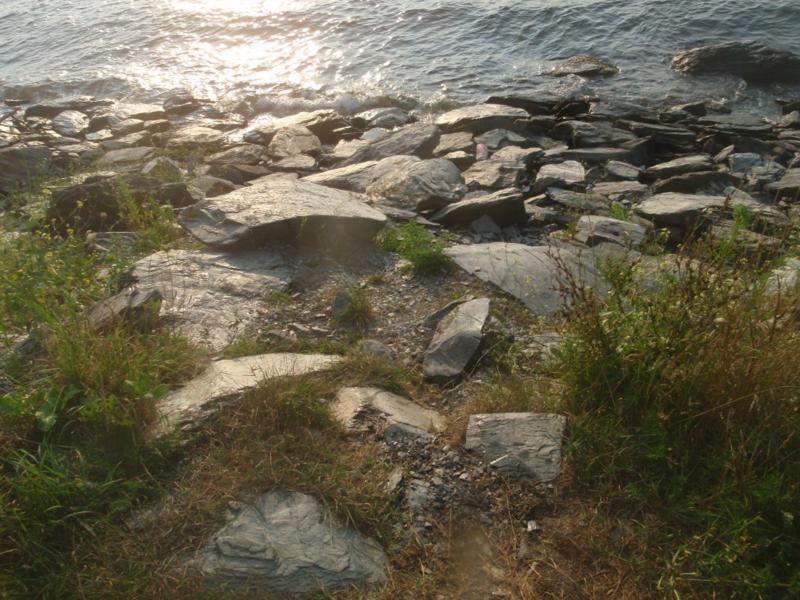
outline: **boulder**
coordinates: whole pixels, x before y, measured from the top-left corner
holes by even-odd
[[[388,427],[400,427],[417,433],[417,437],[426,437],[444,430],[446,423],[444,417],[435,411],[421,406],[404,397],[377,388],[363,387],[350,387],[340,389],[331,405],[332,416],[348,430],[362,432],[376,426],[382,430]]]
[[[166,144],[166,148],[172,150],[212,152],[219,151],[226,142],[224,134],[215,129],[198,125],[192,125],[176,130],[169,135]]]
[[[53,191],[46,215],[47,221],[52,223],[60,230],[73,229],[79,232],[94,231],[106,231],[120,227],[126,228],[123,222],[122,207],[117,182],[112,178],[104,178]]]
[[[710,196],[683,194],[670,192],[655,195],[645,200],[635,208],[635,213],[653,222],[658,226],[674,226],[684,228],[690,228],[694,226],[705,212],[719,212],[728,205],[728,199],[724,196]]]
[[[526,110],[500,104],[480,104],[456,109],[443,114],[436,118],[435,124],[441,128],[443,132],[467,131],[474,134],[478,134],[497,129],[503,129],[518,132],[524,132],[527,128],[530,115]]]
[[[552,130],[551,135],[556,138],[568,142],[571,146],[580,148],[597,147],[612,147],[636,139],[636,135],[626,130],[616,128],[608,123],[600,121],[591,123],[582,121],[570,120],[561,122]]]
[[[192,565],[207,577],[224,581],[258,585],[276,593],[303,594],[384,582],[388,561],[381,547],[374,541],[338,523],[328,509],[311,496],[295,492],[271,491],[248,503],[236,503],[227,516],[225,525],[213,535]]]
[[[371,240],[386,223],[386,217],[366,204],[366,198],[360,195],[283,177],[267,177],[254,181],[251,185],[219,197],[205,200],[182,211],[178,219],[179,224],[204,243],[221,248],[237,248],[258,246],[268,243],[288,242],[331,243],[338,245]]]
[[[126,136],[133,133],[137,133],[145,130],[145,122],[138,119],[124,119],[122,120],[110,120],[109,125],[114,136],[119,137]]]
[[[470,415],[466,436],[465,448],[480,455],[484,461],[497,470],[511,476],[533,480],[538,483],[548,483],[553,481],[561,474],[562,447],[566,426],[566,417],[555,414],[521,413],[500,413]]]
[[[201,175],[192,179],[190,183],[192,186],[202,192],[205,197],[211,198],[225,194],[233,191],[238,188],[235,184],[227,180],[209,175]]]
[[[736,134],[751,135],[755,137],[762,137],[772,133],[772,125],[766,122],[764,118],[755,115],[744,113],[724,115],[715,115],[699,118],[698,123],[711,130],[729,134]]]
[[[664,178],[687,173],[699,171],[710,171],[715,167],[711,156],[703,154],[679,158],[652,166],[647,169],[647,175],[654,178]]]
[[[546,152],[545,159],[557,162],[565,160],[573,160],[591,164],[602,163],[611,160],[630,160],[632,154],[631,150],[623,148],[596,147],[594,148],[577,148],[569,149],[565,147],[556,147]]]
[[[366,192],[368,185],[372,182],[374,167],[378,164],[378,160],[365,162],[329,170],[304,177],[302,181],[334,188],[344,190],[362,193]]]
[[[784,198],[790,200],[796,200],[800,199],[800,168],[794,168],[786,171],[782,178],[778,181],[767,185],[765,189],[769,193],[778,198]]]
[[[586,172],[582,164],[576,161],[567,161],[560,163],[555,163],[543,165],[539,170],[536,177],[534,185],[534,193],[540,192],[549,187],[560,187],[564,188],[585,185],[586,179]]]
[[[713,73],[722,73],[734,75],[750,81],[761,82],[786,81],[800,81],[800,57],[788,52],[772,49],[760,43],[752,41],[734,41],[707,45],[680,52],[673,58],[672,67],[676,70],[690,74]]]
[[[467,131],[448,133],[441,135],[439,143],[433,152],[434,156],[439,157],[455,152],[463,151],[469,154],[474,154],[475,144],[472,133]]]
[[[719,195],[727,188],[738,184],[740,180],[729,173],[718,171],[701,171],[678,175],[656,181],[651,188],[652,194],[659,194],[668,192]]]
[[[137,119],[142,121],[157,120],[163,120],[167,118],[167,114],[162,106],[149,104],[119,103],[113,106],[110,113],[122,119]]]
[[[195,250],[176,250],[159,252],[139,260],[134,266],[131,275],[133,289],[142,291],[157,290],[163,298],[160,309],[161,320],[198,345],[206,346],[212,351],[221,351],[235,339],[247,333],[262,319],[265,310],[264,301],[270,294],[286,291],[296,270],[297,258],[290,252],[274,250],[229,254]]]
[[[410,119],[407,112],[397,107],[392,107],[388,108],[379,108],[361,112],[355,115],[351,120],[354,126],[364,129],[381,128],[390,130],[404,125],[408,123]]]
[[[71,110],[67,110],[60,113],[54,118],[52,124],[55,131],[61,135],[68,137],[77,137],[83,134],[87,131],[89,124],[89,118],[81,112]]]
[[[99,168],[121,172],[126,171],[139,171],[144,164],[156,157],[156,149],[151,147],[133,147],[131,148],[124,148],[110,151],[103,156],[98,162]]]
[[[565,307],[565,300],[561,292],[562,285],[573,279],[579,286],[592,288],[601,294],[606,294],[608,286],[595,267],[595,258],[592,251],[566,247],[533,246],[498,242],[494,243],[452,246],[444,253],[466,272],[494,285],[523,302],[533,314],[544,316],[555,314]]]
[[[325,144],[336,144],[341,136],[336,131],[348,126],[344,118],[334,110],[323,109],[311,112],[302,112],[287,117],[271,120],[264,123],[256,123],[250,126],[244,136],[244,141],[265,146],[269,144],[276,132],[283,128],[294,126],[302,126],[307,128]]]
[[[330,355],[281,353],[277,354],[266,354],[214,361],[198,376],[183,386],[156,401],[157,424],[154,430],[154,436],[166,435],[177,429],[183,432],[196,431],[224,406],[241,399],[246,392],[271,379],[305,375],[330,369],[341,361],[340,357]]]
[[[306,127],[299,125],[294,125],[280,129],[276,131],[267,149],[267,153],[273,160],[278,160],[299,155],[319,156],[322,151],[322,146],[320,140]]]
[[[44,146],[24,146],[16,145],[0,149],[0,194],[8,194],[31,185],[39,178],[47,174],[51,168],[53,157],[52,151]]]
[[[605,166],[605,172],[609,178],[617,180],[637,180],[642,176],[643,172],[639,167],[626,162],[615,160],[609,160]]]
[[[234,146],[228,149],[210,156],[206,157],[205,162],[208,164],[227,165],[256,165],[261,163],[264,159],[264,148],[258,145],[245,143]]]
[[[587,55],[578,55],[563,60],[553,67],[551,74],[556,77],[562,77],[570,75],[576,75],[585,77],[598,76],[609,76],[619,73],[619,69],[615,66],[603,60]]]
[[[402,168],[374,180],[367,188],[367,195],[382,198],[391,205],[420,212],[437,210],[447,205],[460,200],[467,192],[463,177],[457,167],[447,160],[440,158],[439,159],[417,160]]]
[[[437,126],[421,123],[417,123],[405,127],[380,140],[368,144],[358,149],[348,158],[343,161],[340,166],[346,166],[368,161],[379,160],[389,157],[400,155],[411,155],[423,158],[431,157],[440,140],[440,133]]]
[[[86,310],[83,316],[84,321],[92,331],[103,331],[115,325],[123,323],[145,331],[156,324],[162,298],[161,293],[154,289],[144,291],[132,289],[128,289],[108,298],[98,301]]]
[[[607,197],[613,201],[630,200],[637,200],[648,194],[648,187],[644,184],[637,181],[613,181],[611,182],[600,182],[595,184],[591,190],[593,194]]]
[[[672,151],[690,152],[695,151],[697,134],[689,128],[672,125],[626,120],[621,120],[616,123],[622,127],[632,132],[640,138],[649,138],[654,142],[657,147]],[[641,161],[634,161],[637,165]]]
[[[485,145],[491,151],[495,151],[510,145],[520,146],[528,144],[528,139],[512,131],[501,129],[495,129],[474,137],[474,142]]]
[[[65,111],[89,111],[96,108],[110,105],[112,101],[106,100],[99,100],[93,97],[87,96],[77,96],[79,97],[65,98],[45,101],[32,105],[25,110],[25,117],[30,118],[34,117],[53,118]]]
[[[596,193],[591,193],[575,192],[558,188],[549,188],[546,192],[546,198],[549,203],[557,205],[563,209],[574,212],[606,215],[610,208],[610,204],[609,199]]]
[[[482,189],[499,190],[519,186],[532,160],[542,155],[543,151],[537,148],[525,149],[513,146],[509,146],[497,151],[487,160],[476,162],[462,174],[469,189]]]
[[[518,225],[526,222],[526,214],[524,206],[522,193],[516,188],[510,188],[489,194],[474,196],[448,205],[429,218],[433,221],[445,225],[467,224],[483,216],[487,215],[501,226]]]
[[[168,157],[160,156],[148,162],[141,170],[141,174],[147,177],[151,177],[167,181],[177,181],[183,178],[185,171],[174,161]]]
[[[424,354],[423,365],[424,376],[427,380],[442,383],[447,383],[461,377],[472,364],[483,339],[483,330],[489,315],[490,302],[489,298],[479,298],[460,305],[450,312],[438,325],[432,340]]]
[[[605,242],[609,242],[632,247],[639,247],[645,239],[647,234],[646,228],[636,223],[595,215],[583,215],[578,221],[574,238],[578,241],[590,246]]]

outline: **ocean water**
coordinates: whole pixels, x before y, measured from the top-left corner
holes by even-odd
[[[188,89],[203,97],[280,114],[320,106],[336,106],[345,111],[394,102],[434,110],[484,99],[492,93],[583,93],[653,105],[711,97],[765,113],[774,111],[774,97],[800,95],[800,89],[783,86],[752,87],[732,76],[687,77],[670,71],[670,58],[679,50],[705,42],[753,38],[800,54],[800,0],[404,0],[3,0],[0,4],[0,96],[36,100],[74,94],[86,94],[140,100],[157,99],[169,90]],[[547,74],[557,59],[586,52],[614,62],[622,71],[610,79],[554,78]]]

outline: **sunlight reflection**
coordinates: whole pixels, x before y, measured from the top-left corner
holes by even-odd
[[[259,14],[273,13],[291,10],[299,10],[310,3],[306,0],[173,0],[172,4],[175,9],[191,12],[202,13],[220,12],[250,14]]]

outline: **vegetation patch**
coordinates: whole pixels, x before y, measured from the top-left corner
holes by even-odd
[[[379,236],[378,243],[385,250],[397,253],[403,258],[409,261],[415,273],[425,276],[447,273],[452,267],[450,260],[444,254],[448,241],[445,235],[436,236],[431,233],[422,225],[415,221],[408,221],[404,225],[386,230]]]

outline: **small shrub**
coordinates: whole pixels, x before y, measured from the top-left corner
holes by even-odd
[[[334,302],[333,315],[334,322],[344,326],[353,328],[364,332],[369,326],[373,319],[373,313],[368,292],[364,288],[350,287],[337,294]]]
[[[409,221],[403,225],[383,232],[378,240],[379,245],[384,249],[398,254],[410,262],[415,272],[420,275],[433,275],[447,272],[451,267],[450,261],[444,254],[448,241],[446,235],[434,236],[423,226],[415,221]]]

